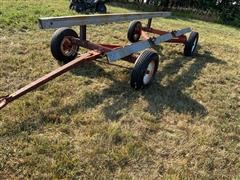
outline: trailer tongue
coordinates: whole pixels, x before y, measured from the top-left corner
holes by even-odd
[[[46,75],[29,84],[13,93],[7,96],[4,96],[0,98],[0,109],[7,105],[9,103],[35,89],[39,87],[57,77],[72,69],[77,66],[81,63],[85,61],[89,61],[94,59],[100,57],[101,53],[94,51],[92,51],[85,54],[83,54],[79,57],[72,61],[62,66]]]
[[[9,95],[0,97],[0,110],[9,103],[19,98],[29,92],[48,82],[57,77],[81,64],[83,62],[95,60],[104,56],[106,56],[110,64],[116,60],[123,59],[135,64],[132,71],[130,83],[132,88],[137,89],[143,88],[150,84],[157,70],[159,62],[159,56],[152,48],[163,42],[176,43],[184,44],[184,56],[192,56],[195,52],[198,41],[198,32],[192,32],[191,28],[185,28],[180,30],[169,32],[151,28],[152,18],[159,17],[165,17],[170,16],[170,12],[150,12],[148,13],[111,14],[103,15],[74,16],[60,17],[40,18],[39,21],[40,28],[44,29],[55,28],[60,28],[53,35],[51,42],[51,51],[54,58],[64,64],[64,65],[44,76]],[[86,39],[86,25],[91,24],[103,24],[123,21],[138,20],[140,19],[148,19],[148,23],[146,27],[142,27],[142,23],[139,21],[134,21],[130,24],[127,35],[128,39],[132,44],[125,46],[106,44],[96,44],[91,42]],[[78,26],[80,25],[80,35],[78,36],[76,32],[69,28],[63,28],[61,27]],[[90,50],[86,53],[78,55],[79,46]],[[148,37],[147,32],[157,35],[157,36]],[[144,50],[137,58],[136,53]],[[185,34],[191,32],[188,40]],[[145,40],[140,40],[141,35]]]

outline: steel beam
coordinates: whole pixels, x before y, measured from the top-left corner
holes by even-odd
[[[150,29],[151,27],[152,22],[152,18],[150,18],[149,20],[148,18],[147,28]]]
[[[161,42],[165,42],[170,40],[176,37],[178,37],[186,33],[191,32],[191,28],[186,28],[176,31],[170,32],[160,36],[151,38],[150,39],[137,42],[130,45],[125,46],[125,47],[113,50],[107,53],[106,54],[109,61],[109,62],[113,62],[120,59],[143,50],[153,47],[160,44]]]
[[[171,15],[171,13],[169,12],[146,12],[142,13],[127,13],[113,14],[93,15],[82,15],[72,16],[52,17],[40,18],[39,21],[39,25],[41,29],[47,29],[54,28],[67,27],[83,25],[94,24],[100,24],[111,23],[135,20],[145,19],[149,19],[157,17],[167,17]]]
[[[81,56],[70,62],[62,66],[46,75],[29,84],[13,93],[7,96],[0,97],[0,109],[2,109],[4,107],[9,103],[35,89],[39,87],[57,77],[61,75],[79,65],[83,62],[89,61],[101,57],[101,53],[99,52],[94,51],[90,51],[86,53],[81,55]]]
[[[87,29],[86,25],[81,25],[80,28],[80,40],[82,41],[86,41],[87,36],[86,33],[87,32],[86,27]]]

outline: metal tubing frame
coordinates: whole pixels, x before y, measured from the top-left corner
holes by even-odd
[[[87,37],[86,33],[87,31],[87,26],[85,25],[81,25],[80,28],[80,40],[82,41],[86,41]]]
[[[147,28],[150,29],[151,27],[152,22],[152,18],[150,18],[149,20],[148,18]]]
[[[112,23],[128,21],[144,19],[150,19],[158,17],[169,17],[171,14],[171,12],[142,12],[140,13],[126,13],[112,14],[92,15],[83,15],[71,16],[53,17],[39,18],[39,27],[42,29],[58,28],[63,27],[79,26],[80,25],[99,24]]]
[[[34,81],[20,89],[13,93],[9,95],[0,97],[0,109],[4,108],[6,105],[33,90],[43,85],[61,75],[79,65],[84,62],[95,60],[98,58],[102,57],[107,52],[109,52],[114,49],[116,49],[122,47],[118,45],[100,44],[95,44],[88,41],[81,41],[81,34],[79,38],[72,38],[72,41],[85,48],[91,50],[86,53],[81,55],[72,61],[60,67],[53,71]],[[131,56],[124,57],[123,60],[133,63],[136,61],[137,57],[133,55],[129,55]]]
[[[94,51],[90,51],[86,53],[81,55],[81,56],[70,62],[62,66],[51,72],[27,85],[22,88],[11,94],[6,96],[0,97],[0,109],[4,107],[9,103],[18,98],[35,89],[52,80],[77,66],[83,62],[90,61],[95,59],[101,57],[102,54],[100,52]]]
[[[143,34],[145,37],[143,38],[148,39],[148,37],[143,33],[147,32],[160,35],[164,35],[168,33],[169,33],[169,32],[156,29],[152,28],[148,28],[148,24],[147,27],[144,27],[142,28]],[[182,36],[175,37],[170,40],[166,41],[167,42],[172,43],[176,43],[185,44],[187,40],[187,37],[184,35],[180,35]]]
[[[31,91],[54,79],[59,76],[79,65],[83,62],[94,60],[103,56],[107,55],[109,61],[109,55],[128,48],[127,46],[123,47],[118,45],[102,44],[95,44],[88,41],[86,36],[87,30],[86,24],[80,24],[80,34],[79,38],[72,38],[72,41],[85,48],[91,50],[84,54],[83,54],[72,61],[62,66],[42,77],[36,80],[13,93],[9,95],[0,97],[0,110],[4,107],[9,103]],[[147,41],[138,42],[128,46],[136,46],[138,44],[145,43],[145,47],[151,47],[157,45],[161,42],[181,43],[185,43],[187,39],[184,34],[191,31],[189,27],[178,31],[166,32],[168,31],[163,31],[151,28],[152,16],[148,21],[147,27],[142,27],[142,34]],[[135,49],[132,53],[125,53],[125,55],[118,58],[134,63],[136,61],[137,57],[133,54],[137,52]],[[155,38],[149,38],[145,32],[148,32],[160,35],[159,37]],[[121,18],[116,21],[122,21]],[[100,22],[95,24],[101,24]],[[46,27],[41,26],[45,29]],[[137,51],[140,51],[141,49]]]
[[[109,62],[113,62],[127,56],[131,54],[133,54],[148,48],[151,48],[158,45],[163,42],[171,41],[172,39],[180,37],[186,33],[191,32],[191,28],[186,28],[176,31],[168,32],[162,35],[155,37],[149,38],[146,40],[140,41],[126,46],[118,49],[114,49],[111,51],[106,53]],[[178,40],[179,39],[175,40],[178,41]]]
[[[109,44],[96,44],[86,40],[87,41],[81,41],[80,39],[76,38],[72,38],[72,39],[74,42],[75,43],[82,47],[90,50],[94,50],[99,52],[103,54],[104,55],[109,52],[113,51],[114,50],[123,48],[122,46]],[[123,57],[120,59],[127,61],[131,63],[135,63],[135,62],[137,58],[135,55],[131,54],[130,55]]]

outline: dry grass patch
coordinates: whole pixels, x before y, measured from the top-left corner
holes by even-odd
[[[88,178],[111,179],[115,178],[124,179],[156,179],[161,178],[172,179],[193,178],[230,179],[239,177],[240,163],[239,159],[240,145],[240,49],[240,30],[221,25],[176,17],[166,19],[162,18],[154,20],[154,27],[169,30],[189,26],[200,33],[200,45],[197,56],[190,58],[183,57],[182,52],[184,47],[167,44],[161,46],[159,53],[163,55],[161,64],[155,80],[150,88],[140,91],[133,91],[128,84],[130,72],[126,69],[118,68],[95,62],[83,65],[47,84],[33,92],[14,102],[0,112],[0,178],[19,178],[23,177],[36,178]],[[49,50],[49,41],[53,31],[46,31],[38,30],[36,20],[40,16],[63,15],[73,13],[67,10],[67,0],[37,1],[3,1],[1,12],[0,41],[1,45],[0,76],[0,95],[10,93],[37,78],[58,67]],[[126,35],[128,23],[122,23],[93,27],[89,27],[89,38],[95,42],[102,42],[127,44]],[[108,6],[110,12],[129,12],[125,8]],[[130,63],[118,62],[127,67],[131,67]]]

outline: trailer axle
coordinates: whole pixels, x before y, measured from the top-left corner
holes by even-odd
[[[70,70],[87,61],[99,61],[98,58],[106,57],[108,61],[106,63],[111,64],[111,63],[121,59],[129,62],[134,63],[130,83],[135,90],[149,85],[157,70],[159,62],[159,57],[156,51],[150,50],[164,42],[184,44],[184,56],[191,56],[195,51],[198,40],[198,32],[192,32],[191,27],[169,32],[151,28],[152,18],[157,17],[165,17],[171,14],[167,12],[156,12],[154,13],[144,13],[122,14],[87,16],[54,17],[52,18],[43,18],[39,19],[40,27],[44,29],[60,27],[67,27],[76,25],[80,25],[80,36],[73,29],[65,28],[58,29],[53,35],[51,42],[51,50],[53,57],[64,65],[36,80],[13,93],[9,95],[0,97],[0,110],[9,103],[52,80]],[[107,44],[98,44],[88,41],[86,35],[87,29],[86,24],[99,24],[123,21],[135,20],[148,19],[148,23],[147,26],[143,27],[140,21],[134,21],[130,24],[127,35],[128,39],[133,44],[128,44],[124,46]],[[79,47],[80,47],[90,50],[82,55],[78,54]],[[154,36],[149,37],[147,33],[152,33]],[[187,39],[186,33],[190,33],[190,35]],[[144,40],[139,40],[141,35]]]

